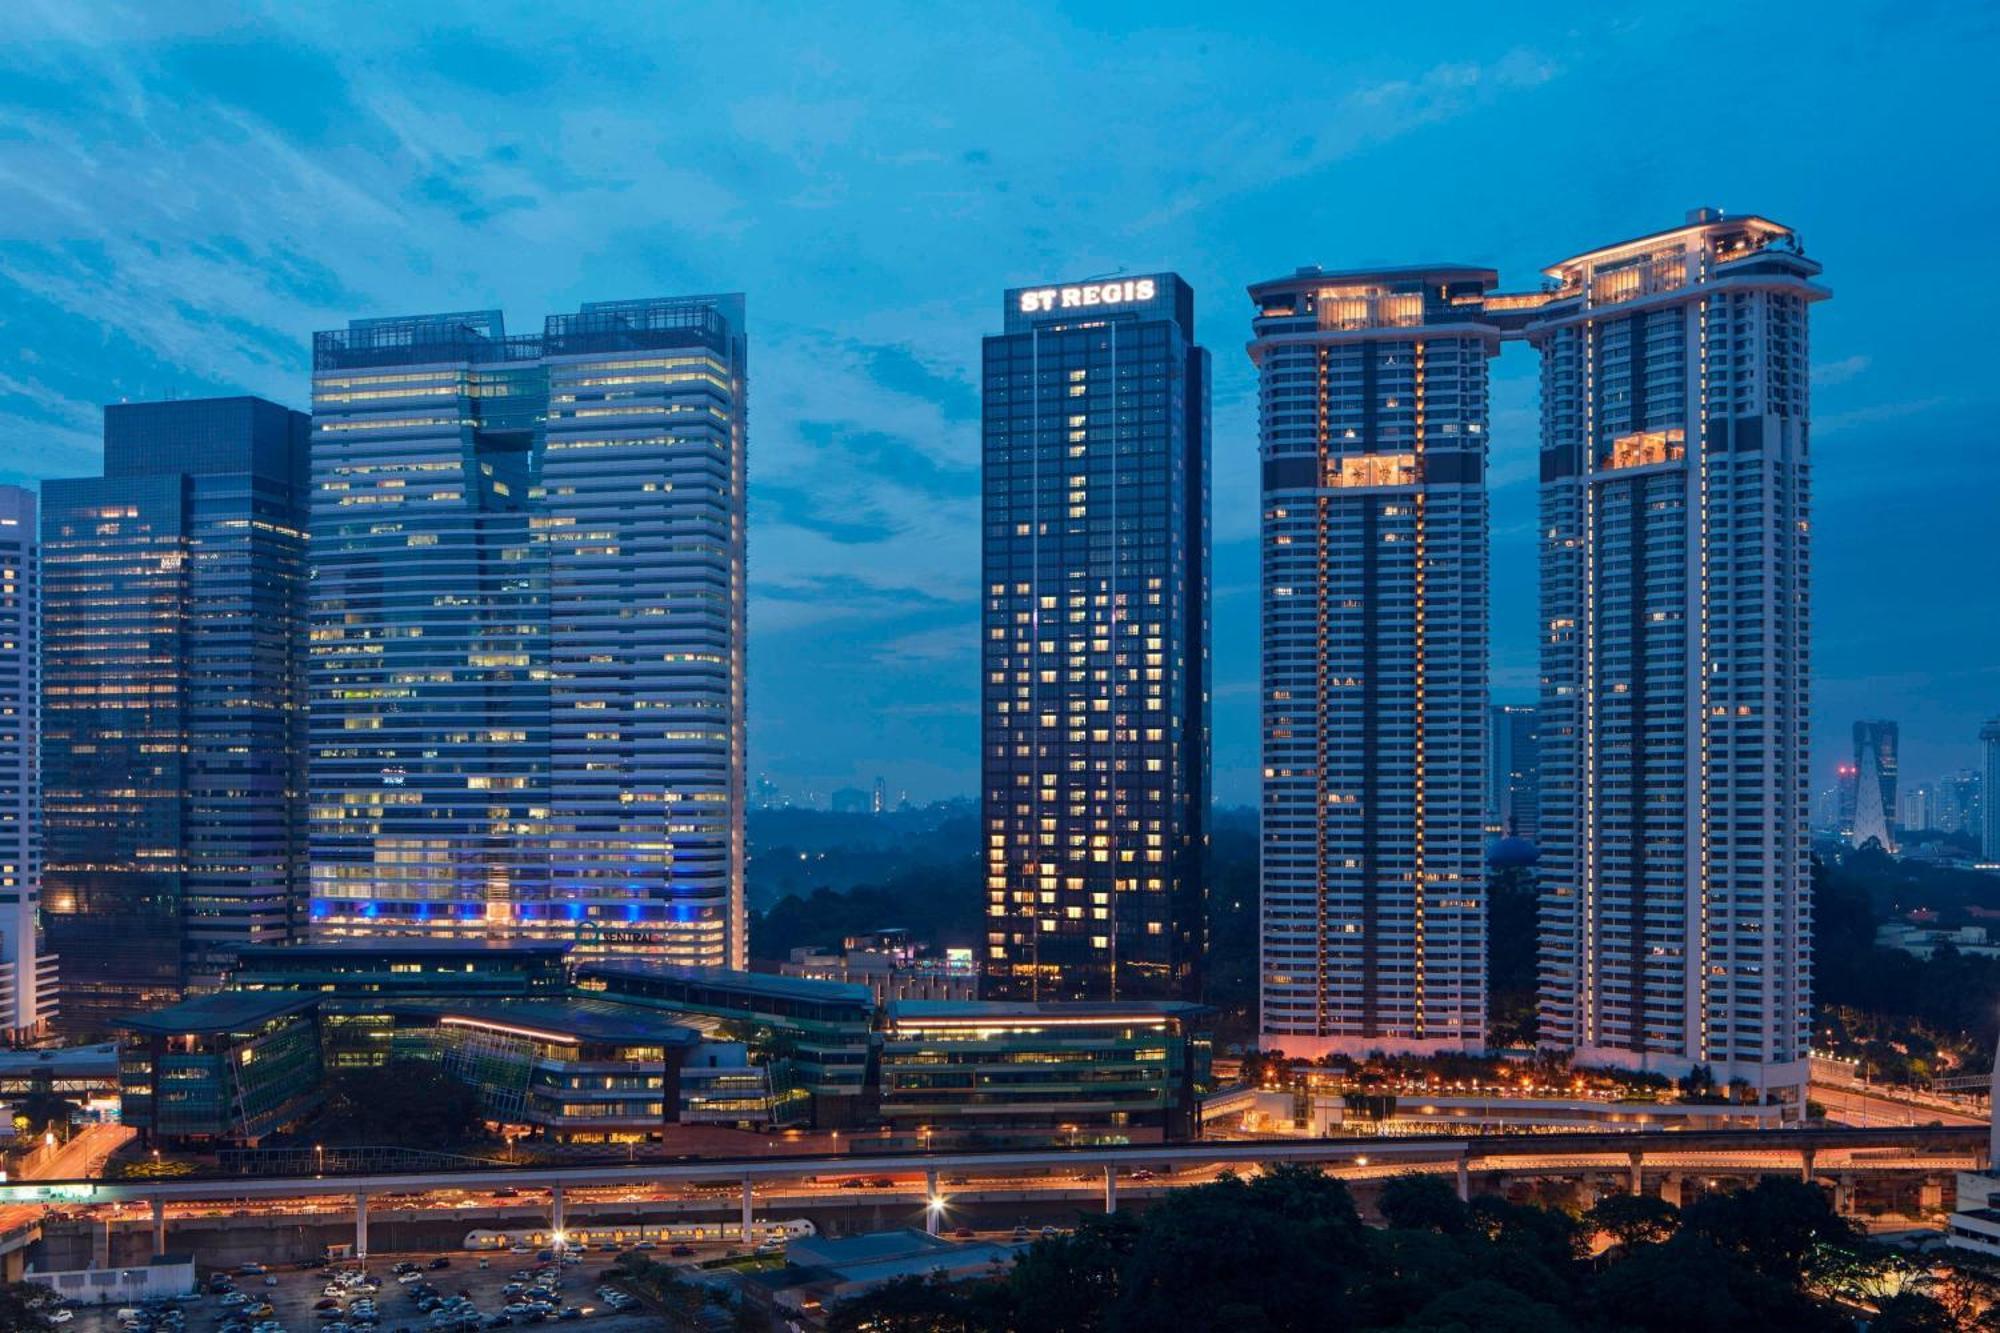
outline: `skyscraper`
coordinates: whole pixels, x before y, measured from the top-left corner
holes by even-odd
[[[39,903],[41,880],[39,721],[39,568],[36,495],[18,486],[0,486],[0,1040],[14,1042],[42,1036],[56,1015],[58,1004],[57,957],[44,948]]]
[[[747,348],[740,295],[586,304],[578,314],[548,316],[539,335],[508,336],[499,311],[357,321],[315,338],[310,666],[314,934],[569,939],[588,952],[643,952],[670,962],[743,966],[745,525]]]
[[[1683,226],[1583,253],[1547,269],[1548,289],[1518,300],[1525,334],[1542,356],[1542,881],[1541,1038],[1590,1062],[1678,1073],[1698,1064],[1763,1089],[1802,1089],[1806,1079],[1810,987],[1807,795],[1809,425],[1807,307],[1827,295],[1792,231],[1755,215],[1732,219],[1698,209]]]
[[[1487,364],[1500,340],[1478,305],[1496,281],[1494,271],[1458,265],[1334,272],[1311,268],[1249,289],[1255,308],[1250,354],[1259,371],[1263,514],[1262,1042],[1292,1054],[1477,1048],[1484,1042],[1487,569]]]
[[[1989,863],[2000,863],[2000,715],[1983,724],[1980,735],[1983,746],[1983,770],[1979,784],[1980,808],[1979,827],[1982,859]]]
[[[991,994],[1024,999],[1167,997],[1191,993],[1202,946],[1209,775],[1208,578],[1209,358],[1194,340],[1193,292],[1177,275],[1010,290],[1002,333],[984,339],[982,754],[989,897],[986,976]]]
[[[1849,842],[1858,849],[1872,839],[1885,850],[1896,850],[1891,821],[1895,818],[1898,769],[1898,727],[1894,721],[1864,721],[1853,724],[1854,760],[1857,777],[1855,815]]]
[[[1537,842],[1539,836],[1540,766],[1537,709],[1531,705],[1493,705],[1488,708],[1488,768],[1486,817],[1489,831]]]
[[[260,398],[236,397],[106,407],[103,477],[49,481],[42,487],[44,907],[49,943],[64,958],[62,1024],[70,1032],[97,1032],[110,1019],[216,985],[241,944],[289,941],[303,920],[303,701],[298,667],[304,591],[306,417]]]

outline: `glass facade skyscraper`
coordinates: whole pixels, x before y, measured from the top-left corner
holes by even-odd
[[[1488,712],[1488,744],[1487,821],[1489,833],[1518,837],[1532,844],[1539,838],[1540,765],[1537,709],[1532,705],[1490,705]]]
[[[675,963],[741,965],[745,957],[743,890],[746,346],[740,295],[597,303],[546,320],[540,334],[509,337],[498,311],[359,321],[315,338],[310,680],[313,902],[315,936],[407,935],[564,939],[589,952],[643,952]]]
[[[983,355],[982,798],[987,850],[987,988],[996,997],[1038,1000],[1172,998],[1192,993],[1202,946],[1209,790],[1208,506],[1210,366],[1207,351],[1194,342],[1193,292],[1178,276],[1160,276],[1010,290],[1002,333],[984,339]]]
[[[1249,352],[1260,373],[1263,586],[1262,1043],[1295,1055],[1479,1048],[1485,1037],[1484,831],[1487,656],[1487,364],[1500,339],[1479,305],[1497,278],[1491,270],[1445,265],[1332,273],[1313,268],[1252,287],[1254,340]]]
[[[291,940],[303,919],[303,698],[298,665],[304,594],[306,417],[262,399],[241,397],[107,406],[103,477],[47,481],[42,488],[44,908],[48,939],[64,961],[62,1026],[70,1032],[101,1032],[110,1019],[217,985],[240,945]]]

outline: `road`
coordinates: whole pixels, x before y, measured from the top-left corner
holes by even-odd
[[[1911,1126],[1938,1123],[1946,1125],[1980,1125],[1989,1123],[1987,1118],[1974,1114],[1900,1100],[1875,1091],[1815,1084],[1810,1089],[1810,1098],[1823,1106],[1829,1119],[1861,1127]]]

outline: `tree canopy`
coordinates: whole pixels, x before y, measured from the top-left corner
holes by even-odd
[[[1865,1255],[1868,1245],[1813,1187],[1774,1177],[1733,1195],[1703,1197],[1682,1212],[1657,1200],[1600,1203],[1585,1218],[1489,1196],[1462,1202],[1445,1178],[1414,1175],[1386,1181],[1379,1200],[1386,1227],[1366,1227],[1346,1185],[1312,1168],[1279,1165],[1250,1180],[1234,1178],[1170,1193],[1143,1213],[1083,1218],[1073,1233],[1036,1242],[1005,1277],[967,1284],[908,1279],[834,1308],[829,1327],[846,1333],[1127,1333],[1163,1329],[1178,1333],[1354,1333],[1391,1329],[1446,1333],[1679,1333],[1684,1329],[1813,1332],[1852,1328],[1820,1276],[1843,1255]],[[1894,1306],[1898,1328],[1930,1329],[1937,1303],[1915,1296]],[[1602,1229],[1620,1244],[1593,1258],[1589,1236]]]

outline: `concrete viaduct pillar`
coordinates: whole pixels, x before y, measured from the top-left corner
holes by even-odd
[[[1104,1210],[1107,1215],[1114,1214],[1117,1210],[1117,1168],[1113,1165],[1107,1164],[1104,1169]]]
[[[1852,1173],[1842,1172],[1835,1177],[1835,1187],[1834,1204],[1836,1212],[1845,1215],[1852,1212],[1854,1203],[1854,1177]]]
[[[1456,1182],[1457,1196],[1461,1202],[1470,1202],[1469,1162],[1467,1157],[1462,1151],[1456,1162]]]
[[[742,1181],[741,1192],[740,1233],[741,1243],[748,1248],[754,1248],[755,1244],[753,1211],[754,1206],[753,1182],[747,1177]]]
[[[1816,1152],[1810,1148],[1801,1150],[1801,1182],[1811,1184],[1814,1178],[1816,1159]]]
[[[566,1232],[565,1221],[566,1203],[564,1187],[558,1184],[551,1188],[551,1231],[557,1245],[562,1247],[566,1242]]]
[[[155,1197],[151,1201],[152,1239],[152,1255],[156,1258],[166,1254],[166,1225],[165,1202],[163,1198]]]
[[[1636,1197],[1644,1194],[1643,1160],[1644,1156],[1642,1151],[1634,1150],[1628,1154],[1629,1166],[1629,1192]]]
[[[356,1261],[365,1264],[368,1254],[369,1214],[368,1215],[369,1195],[364,1191],[358,1191],[355,1196],[355,1232],[354,1253]]]
[[[925,1213],[927,1234],[936,1235],[940,1232],[943,1209],[942,1199],[939,1193],[939,1178],[937,1169],[933,1167],[926,1171]]]
[[[1683,1198],[1683,1178],[1680,1172],[1669,1172],[1662,1177],[1659,1198],[1677,1207],[1681,1206]]]

